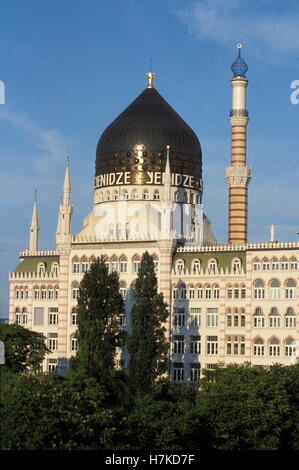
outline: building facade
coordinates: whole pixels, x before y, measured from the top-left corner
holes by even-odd
[[[69,160],[67,164],[56,234],[56,251],[39,251],[37,203],[35,197],[30,234],[29,249],[20,253],[20,263],[10,275],[10,303],[9,320],[44,334],[51,353],[46,358],[43,365],[44,370],[56,370],[62,374],[68,369],[69,359],[76,352],[78,345],[74,336],[77,326],[77,298],[81,279],[97,256],[104,256],[109,270],[119,271],[121,292],[125,301],[126,313],[121,320],[121,327],[130,331],[134,284],[143,254],[147,250],[154,258],[159,288],[168,304],[170,314],[166,325],[166,334],[170,344],[170,373],[173,380],[195,382],[199,377],[201,368],[212,368],[220,361],[226,363],[242,363],[246,361],[262,366],[278,362],[287,366],[296,361],[298,336],[299,288],[299,242],[276,243],[273,232],[269,243],[247,243],[247,215],[248,187],[251,176],[246,160],[246,132],[248,113],[246,108],[247,66],[241,56],[239,44],[239,54],[232,66],[231,155],[231,165],[225,170],[229,191],[228,243],[218,243],[213,235],[210,222],[203,210],[202,159],[201,145],[193,131],[154,88],[154,73],[147,74],[147,87],[104,131],[97,145],[94,186],[94,201],[92,209],[84,220],[82,230],[73,237],[71,230],[72,207]],[[125,367],[128,357],[124,349],[118,352],[117,367]]]

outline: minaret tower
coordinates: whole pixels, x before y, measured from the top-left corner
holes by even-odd
[[[237,58],[231,67],[233,74],[231,81],[232,91],[232,109],[230,113],[231,133],[231,165],[226,170],[226,178],[229,188],[229,226],[228,231],[229,243],[236,244],[242,244],[247,242],[247,230],[248,208],[247,202],[248,198],[248,185],[251,178],[251,173],[250,168],[246,166],[246,130],[248,119],[248,112],[246,109],[246,88],[249,80],[244,76],[249,68],[241,56],[241,49],[242,45],[238,44],[239,53]]]
[[[56,236],[56,245],[60,244],[71,243],[71,218],[73,211],[73,207],[70,203],[70,197],[71,187],[70,183],[69,162],[69,157],[67,154],[67,164],[64,182],[63,191],[63,200],[61,204],[60,204],[58,220]]]
[[[37,207],[36,191],[35,189],[34,204],[32,218],[30,229],[30,233],[29,250],[31,252],[37,252],[38,250],[38,236],[39,228],[38,224]]]

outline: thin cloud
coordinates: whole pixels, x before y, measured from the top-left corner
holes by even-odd
[[[51,129],[44,129],[42,128],[25,114],[21,113],[12,112],[6,109],[1,109],[0,116],[1,120],[11,124],[14,127],[18,127],[23,133],[28,134],[33,145],[37,149],[36,152],[35,165],[38,170],[44,170],[50,168],[53,164],[58,163],[65,159],[66,154],[70,152],[70,145],[64,137],[60,135],[58,131]]]
[[[260,6],[263,10],[257,8],[253,9],[248,1],[244,1],[226,0],[225,2],[220,0],[205,0],[192,4],[189,9],[183,9],[176,12],[177,17],[188,27],[190,32],[200,39],[211,40],[231,47],[237,40],[246,43],[246,49],[250,49],[253,54],[271,62],[277,62],[282,56],[294,53],[299,52],[298,32],[299,28],[299,12],[294,7],[288,11],[282,12],[274,12],[275,2],[261,2]]]

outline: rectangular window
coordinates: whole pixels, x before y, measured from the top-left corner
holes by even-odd
[[[190,311],[190,327],[200,327],[201,323],[201,317],[200,312],[201,314],[201,309],[199,308],[191,308]]]
[[[174,326],[181,327],[185,325],[185,315],[183,314],[174,314]]]
[[[182,363],[174,363],[173,366],[173,380],[176,381],[184,381],[184,364]]]
[[[210,327],[217,327],[218,325],[218,309],[216,308],[208,308],[207,311],[207,326]]]
[[[38,307],[34,308],[34,324],[37,325],[43,325],[44,323],[44,308],[42,307]]]
[[[210,355],[214,355],[218,354],[218,337],[216,336],[207,336],[207,354]]]
[[[56,333],[49,333],[48,336],[48,346],[51,351],[54,351],[58,349],[58,334]]]
[[[190,353],[193,354],[200,354],[201,350],[201,344],[200,342],[201,338],[198,334],[197,336],[190,336]]]
[[[51,325],[57,325],[58,323],[58,308],[49,308],[48,319],[48,324]]]
[[[197,382],[200,378],[200,364],[196,363],[190,363],[190,382]]]
[[[180,336],[176,335],[174,336],[173,349],[173,353],[176,354],[184,354],[184,336]]]

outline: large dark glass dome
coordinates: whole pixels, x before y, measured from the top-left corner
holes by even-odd
[[[164,99],[155,88],[146,88],[104,131],[97,145],[95,176],[116,171],[138,171],[138,159],[136,153],[136,147],[142,144],[142,171],[164,171],[166,160],[166,147],[170,144],[170,161],[172,173],[193,175],[195,185],[201,188],[202,168],[202,160],[201,147],[198,139],[194,132],[168,103]]]

